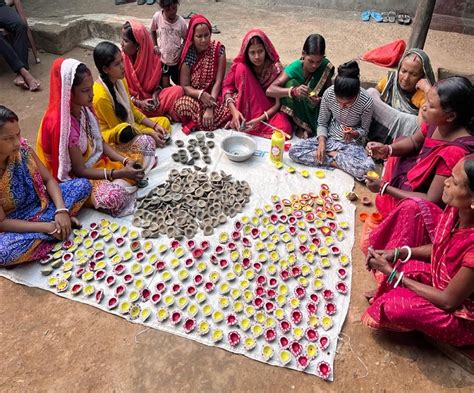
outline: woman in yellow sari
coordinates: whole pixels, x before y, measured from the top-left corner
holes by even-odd
[[[114,216],[132,214],[136,198],[137,182],[142,180],[155,164],[155,141],[150,135],[139,135],[127,144],[117,145],[113,148],[103,141],[98,123],[92,110],[93,92],[93,80],[90,70],[83,64],[76,60],[58,58],[52,65],[50,88],[50,100],[48,109],[43,119],[38,137],[37,149],[39,156],[56,179],[63,182],[77,176],[91,180],[93,186],[90,202],[94,208],[105,211]]]
[[[103,41],[95,47],[93,54],[95,64],[99,72],[100,77],[94,84],[94,95],[93,104],[102,134],[105,142],[116,144],[129,142],[136,136],[142,134],[150,135],[154,139],[157,146],[163,147],[171,131],[171,127],[169,119],[165,117],[158,117],[148,118],[138,110],[132,102],[128,86],[125,77],[125,69],[121,51],[114,43]]]

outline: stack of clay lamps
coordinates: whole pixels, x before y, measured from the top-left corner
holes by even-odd
[[[195,236],[199,228],[203,230],[204,235],[212,235],[217,226],[225,223],[228,217],[233,217],[240,212],[249,201],[251,193],[250,187],[246,181],[231,181],[232,176],[226,174],[222,171],[218,172],[211,172],[209,176],[204,173],[200,173],[187,168],[180,171],[171,170],[167,181],[154,189],[140,202],[133,221],[134,226],[143,228],[142,236],[146,238],[165,235],[169,238],[181,239],[185,237],[190,239]]]
[[[196,134],[196,139],[190,138],[187,142],[187,146],[183,140],[176,140],[175,143],[179,150],[172,154],[172,159],[175,161],[185,165],[193,166],[196,171],[207,172],[207,165],[211,164],[212,160],[209,154],[211,149],[215,148],[215,143],[212,139],[214,138],[214,134],[209,132],[205,134],[201,132]],[[198,160],[202,160],[205,164],[201,167],[196,165]],[[207,136],[209,140],[205,140]]]

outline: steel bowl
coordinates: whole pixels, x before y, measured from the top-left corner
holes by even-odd
[[[256,143],[253,139],[248,136],[244,135],[231,135],[223,139],[221,143],[221,147],[224,152],[229,159],[233,161],[240,162],[244,161],[250,158],[255,152],[257,147]]]

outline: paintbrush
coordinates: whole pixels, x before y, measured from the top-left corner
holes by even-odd
[[[282,133],[287,139],[291,139],[291,135],[290,135],[284,131],[275,127],[268,123],[264,121],[261,121],[261,123],[267,126],[276,131],[278,131]]]

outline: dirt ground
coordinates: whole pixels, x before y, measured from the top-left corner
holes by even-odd
[[[0,278],[0,391],[90,391],[137,392],[153,390],[163,392],[199,391],[214,392],[294,391],[298,392],[409,391],[473,391],[474,377],[450,361],[415,334],[399,335],[371,331],[360,323],[360,316],[368,304],[361,294],[374,285],[365,269],[362,255],[357,246],[362,225],[357,221],[355,246],[353,253],[353,279],[351,303],[335,362],[335,383],[326,383],[316,377],[281,368],[273,367],[216,348],[212,348],[169,334],[144,328],[91,307],[63,299],[41,290],[27,288]],[[288,62],[295,57],[306,34],[320,30],[331,42],[327,55],[336,63],[372,47],[399,37],[408,37],[409,29],[397,26],[365,25],[346,14],[340,19],[330,19],[320,10],[311,15],[306,8],[273,7],[269,10],[261,8],[249,10],[232,4],[183,1],[180,12],[201,11],[209,16],[223,31],[219,38],[225,43],[231,56],[235,54],[246,29],[255,25],[263,27],[276,42],[284,61]],[[32,66],[32,71],[42,82],[43,89],[35,94],[19,90],[12,85],[12,74],[0,74],[1,103],[15,110],[20,117],[23,132],[33,146],[41,117],[47,105],[49,68],[55,56],[42,53],[42,64]],[[474,38],[453,33],[430,32],[427,48],[436,66],[474,73],[472,46]],[[30,14],[36,17],[69,15],[89,12],[116,13],[145,17],[156,7],[130,5],[115,7],[112,0],[68,2],[68,8],[55,9],[57,2],[42,0],[25,0]],[[93,69],[93,62],[89,52],[77,48],[66,55],[83,61]],[[384,71],[373,67],[363,68],[376,79]],[[363,186],[357,185],[356,190],[360,196],[369,195]],[[283,12],[285,19],[278,18]]]

